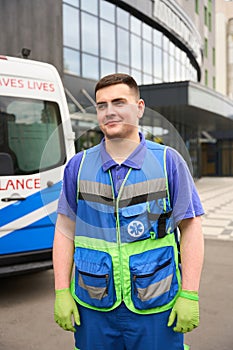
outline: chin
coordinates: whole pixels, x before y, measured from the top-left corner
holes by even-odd
[[[116,133],[112,134],[114,133],[106,133],[105,135],[107,139],[112,140],[121,139],[124,137],[120,134]]]
[[[122,133],[123,134],[122,130],[119,130],[119,128],[115,127],[111,128],[106,128],[103,130],[105,135],[109,138],[112,138],[121,137]]]

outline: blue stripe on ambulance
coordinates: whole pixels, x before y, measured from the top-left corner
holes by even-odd
[[[25,215],[29,214],[32,212],[57,199],[60,192],[61,186],[61,181],[58,182],[51,187],[48,187],[43,190],[37,192],[30,196],[26,197],[26,199],[22,201],[18,201],[0,210],[1,215],[0,216],[0,227],[20,218]]]
[[[16,230],[5,236],[1,238],[0,250],[0,254],[7,254],[14,253],[23,252],[41,249],[47,249],[52,247],[54,234],[54,227],[53,223],[55,222],[57,213],[55,212],[45,217],[22,229]]]

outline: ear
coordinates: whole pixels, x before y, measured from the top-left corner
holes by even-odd
[[[142,117],[144,113],[145,107],[145,103],[143,99],[139,99],[138,102],[138,116],[137,114],[138,119],[142,118]]]

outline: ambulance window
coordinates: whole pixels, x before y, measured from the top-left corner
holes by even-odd
[[[14,164],[14,174],[19,175],[36,173],[56,167],[65,163],[65,150],[61,119],[59,107],[55,102],[0,96],[0,152],[6,153],[10,154]]]

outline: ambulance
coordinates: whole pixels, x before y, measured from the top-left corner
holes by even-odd
[[[68,160],[75,154],[74,143],[74,136],[63,86],[59,75],[55,67],[49,64],[28,59],[0,56],[0,277],[37,270],[52,268],[52,248],[57,204],[60,191],[64,167]]]

